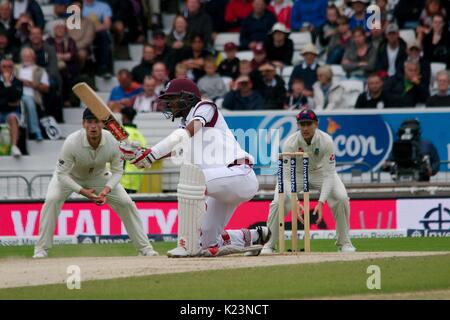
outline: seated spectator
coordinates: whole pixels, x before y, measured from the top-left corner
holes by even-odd
[[[290,77],[288,87],[290,92],[293,80],[298,78],[303,79],[305,86],[304,93],[306,97],[313,97],[313,85],[317,80],[317,70],[319,66],[316,60],[318,55],[317,48],[312,44],[308,44],[301,51],[304,58],[304,62],[296,66],[295,66]]]
[[[242,21],[242,25],[240,31],[240,43],[241,49],[246,50],[252,50],[259,44],[263,44],[268,34],[272,27],[277,21],[275,15],[271,12],[267,10],[267,6],[264,0],[253,0],[253,12]]]
[[[264,100],[261,95],[257,92],[253,90],[252,83],[248,76],[241,76],[235,81],[235,85],[233,89],[225,95],[222,107],[229,110],[259,110],[264,109]]]
[[[205,48],[205,42],[203,37],[201,34],[197,34],[193,33],[190,38],[190,47],[186,48],[182,54],[181,58],[183,63],[188,70],[188,78],[196,82],[205,74],[204,67],[204,59],[210,56],[210,54]]]
[[[187,31],[189,35],[196,34],[200,34],[207,48],[211,44],[213,27],[212,21],[209,15],[205,12],[201,6],[200,0],[186,0],[186,9],[183,14],[186,19],[187,23]]]
[[[22,153],[18,146],[19,134],[19,120],[21,112],[20,103],[23,91],[22,82],[14,76],[13,67],[14,67],[13,62],[10,58],[3,58],[0,63],[1,74],[0,81],[0,124],[8,123],[10,133],[11,145],[11,154],[15,157],[20,157]]]
[[[326,16],[326,20],[324,24],[320,28],[318,32],[319,34],[319,42],[322,47],[327,47],[332,37],[333,36],[338,33],[338,19],[340,16],[339,10],[333,3],[327,7]]]
[[[161,62],[157,62],[153,65],[152,72],[152,78],[155,79],[156,85],[155,91],[158,96],[164,89],[166,85],[169,80],[169,74],[167,68],[165,64]]]
[[[187,78],[187,72],[188,70],[184,64],[180,63],[178,63],[175,68],[175,78],[178,79],[182,78],[185,79]]]
[[[382,22],[381,25],[382,27],[380,28],[374,28],[369,31],[370,33],[368,41],[371,43],[373,48],[378,52],[380,45],[386,41],[385,37],[384,36],[384,28],[383,26],[386,24]]]
[[[308,102],[308,98],[304,95],[304,89],[305,91],[304,83],[302,79],[297,78],[293,80],[292,86],[292,90],[291,94],[286,97],[285,102],[284,109],[291,110],[300,110],[304,108],[309,108]]]
[[[189,38],[187,30],[187,22],[184,16],[181,15],[177,15],[174,20],[173,24],[172,29],[166,40],[167,46],[171,47],[174,55],[174,59],[178,61],[180,56],[183,51],[189,44]]]
[[[420,66],[421,74],[421,81],[423,81],[424,85],[429,86],[431,79],[431,65],[429,61],[422,55],[422,51],[420,43],[416,41],[408,45],[408,49],[407,52],[408,56],[407,60],[414,60],[418,62]]]
[[[428,61],[432,62],[436,62],[445,63],[448,69],[450,66],[450,34],[445,23],[444,16],[437,14],[433,16],[432,25],[431,31],[425,36],[423,40],[424,56]]]
[[[208,98],[213,101],[224,96],[228,91],[223,80],[219,74],[217,74],[217,67],[213,58],[207,58],[204,63],[204,67],[206,74],[198,80],[198,87],[202,95]]]
[[[64,20],[59,20],[53,24],[53,36],[46,39],[47,43],[55,48],[59,72],[62,80],[62,96],[65,107],[70,107],[70,97],[72,93],[72,88],[75,83],[75,80],[78,74],[78,52],[75,41],[67,34],[66,23]]]
[[[327,61],[326,59],[327,64],[340,64],[342,60],[345,50],[347,46],[351,40],[352,36],[352,32],[351,32],[349,27],[348,18],[344,16],[340,16],[337,21],[338,26],[337,29],[337,33],[331,36],[329,44],[327,50]]]
[[[270,12],[271,11],[274,12],[278,22],[281,23],[290,29],[291,25],[292,3],[292,1],[288,0],[272,0],[268,8]]]
[[[294,49],[294,45],[292,40],[288,38],[290,31],[284,25],[280,23],[276,23],[272,28],[271,32],[269,36],[264,45],[267,55],[267,59],[279,68],[283,68],[286,65],[292,65],[292,58]]]
[[[377,55],[376,63],[375,68],[376,71],[382,72],[383,76],[393,76],[398,73],[403,73],[403,65],[407,58],[406,48],[406,44],[404,40],[400,38],[398,26],[394,24],[389,24],[386,28],[385,32],[387,40],[384,44],[380,45]]]
[[[355,28],[360,27],[367,31],[369,30],[367,24],[367,20],[366,7],[370,4],[370,0],[351,0],[351,7],[354,13],[350,18],[349,21],[350,30],[354,30]]]
[[[355,109],[381,109],[389,107],[387,98],[383,89],[383,80],[378,74],[374,73],[369,76],[367,82],[367,92],[363,92],[359,95],[355,105]]]
[[[41,8],[37,1],[33,0],[13,0],[11,1],[13,9],[14,16],[13,14],[14,19],[18,19],[24,13],[28,14],[33,21],[34,25],[42,29],[45,27],[45,21],[43,13]]]
[[[450,107],[450,89],[449,91],[450,77],[449,72],[445,70],[441,70],[443,71],[438,72],[436,78],[437,86],[438,90],[437,94],[434,95],[428,98],[426,102],[426,107]]]
[[[153,65],[155,62],[155,50],[153,46],[149,44],[145,44],[143,48],[143,55],[141,63],[136,66],[132,69],[132,74],[133,80],[137,82],[142,84],[145,77],[149,75],[151,75]]]
[[[225,77],[229,77],[233,79],[237,78],[239,74],[239,62],[240,64],[239,58],[236,57],[237,50],[237,46],[233,42],[229,42],[224,45],[224,50],[226,57],[221,62],[218,68],[218,72],[221,76]]]
[[[348,77],[356,77],[361,79],[365,79],[374,69],[376,60],[377,53],[370,43],[367,42],[364,29],[360,27],[356,27],[352,32],[353,36],[352,40],[347,48],[346,48],[342,62],[342,67],[346,72]]]
[[[43,139],[39,121],[38,113],[43,107],[43,97],[42,95],[48,92],[50,87],[49,76],[45,69],[39,66],[35,63],[36,57],[33,49],[26,47],[21,51],[21,63],[16,66],[15,73],[23,85],[23,89],[22,102],[26,111],[28,127],[29,131],[37,141],[42,141]]]
[[[146,21],[144,13],[144,9],[141,1],[127,0],[116,1],[117,6],[114,11],[114,23],[112,27],[115,39],[115,47],[122,45],[126,45],[129,43],[144,43],[146,38]]]
[[[161,30],[155,30],[152,34],[152,44],[154,48],[155,52],[155,61],[159,61],[164,63],[169,69],[172,74],[173,69],[173,65],[175,57],[173,51],[171,47],[167,46],[166,37],[165,33]]]
[[[154,112],[157,111],[157,100],[158,96],[155,92],[156,85],[156,81],[150,76],[145,76],[143,83],[143,92],[136,97],[133,107],[138,113]]]
[[[341,109],[345,108],[344,89],[339,83],[333,80],[333,72],[329,66],[325,65],[318,68],[317,71],[317,76],[318,80],[313,86],[314,98],[313,98],[315,110],[332,110]]]
[[[313,38],[320,28],[326,21],[326,12],[328,4],[328,0],[318,0],[314,1],[308,0],[296,0],[293,6],[291,18],[291,29],[294,31],[299,31],[310,32],[313,34]]]
[[[420,103],[425,103],[429,95],[429,91],[428,86],[425,85],[421,79],[420,70],[420,66],[418,62],[413,60],[407,60],[404,64],[404,72],[395,74],[396,75],[390,77],[385,81],[384,90],[389,100],[389,106],[394,107],[413,107]]]
[[[443,6],[441,0],[426,0],[425,7],[422,11],[418,22],[419,24],[416,29],[417,39],[420,42],[422,42],[425,36],[431,31],[433,22],[433,17],[436,15],[442,15],[445,21],[446,11]]]
[[[394,16],[397,21],[400,28],[403,29],[408,29],[406,28],[412,29],[416,28],[420,16],[425,4],[425,0],[399,0],[396,5],[394,11]]]
[[[283,80],[280,76],[276,74],[276,67],[270,63],[266,63],[259,68],[260,75],[254,85],[254,89],[261,94],[264,99],[264,109],[283,109],[286,96],[285,84]]]
[[[14,35],[14,39],[13,43],[15,43],[19,48],[26,44],[28,42],[30,34],[31,29],[35,27],[35,25],[31,18],[27,13],[23,13],[16,21],[15,28],[16,31]]]
[[[69,15],[67,12],[67,9],[69,5],[71,5],[72,0],[53,0],[54,8],[53,12],[57,20],[58,19],[67,19]]]
[[[253,48],[253,58],[251,62],[252,71],[258,71],[259,67],[268,62],[266,50],[262,44],[259,44]]]
[[[253,9],[253,0],[229,0],[229,1],[226,7],[225,14],[225,22],[227,23],[229,32],[240,32],[241,25],[243,20],[252,13]]]
[[[205,12],[210,16],[212,23],[212,31],[213,29],[212,38],[213,43],[215,41],[215,37],[218,33],[227,32],[228,28],[226,21],[225,23],[225,18],[224,13],[226,9],[227,3],[228,5],[228,0],[217,0],[213,1],[201,1]]]
[[[97,69],[98,74],[108,79],[112,77],[111,72],[113,68],[112,46],[112,42],[109,31],[112,25],[112,11],[110,5],[104,2],[96,0],[84,0],[84,4],[82,10],[82,16],[92,20],[96,29],[96,33],[94,43],[95,49],[94,53],[96,58],[98,70]]]
[[[8,39],[9,44],[13,46],[16,46],[15,40],[16,26],[16,22],[14,18],[13,19],[12,8],[10,1],[1,0],[0,4],[0,31],[4,34],[5,34]]]
[[[113,112],[120,112],[122,108],[127,107],[132,107],[134,104],[136,98],[143,90],[142,86],[138,83],[133,81],[132,76],[130,71],[126,69],[120,69],[117,75],[119,86],[113,88],[109,100],[108,105]]]
[[[95,25],[92,20],[82,16],[80,20],[80,28],[70,28],[68,31],[69,36],[75,41],[78,52],[78,65],[80,73],[85,73],[84,69],[87,61],[93,52],[93,45],[96,33]],[[82,13],[83,5],[83,0],[79,0],[77,1],[73,1],[72,4],[78,6]]]

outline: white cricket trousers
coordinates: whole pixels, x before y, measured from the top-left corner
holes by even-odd
[[[350,220],[350,210],[349,199],[345,187],[337,173],[335,173],[333,179],[331,191],[328,199],[327,200],[336,222],[336,231],[337,237],[336,246],[339,248],[346,244],[351,245],[351,242],[349,234]],[[276,185],[275,190],[274,198],[270,205],[270,211],[267,224],[272,233],[270,240],[264,245],[267,247],[275,248],[279,238],[278,217],[279,195],[277,186]],[[310,173],[310,189],[320,190],[322,185],[323,180],[323,176],[315,176]],[[285,215],[286,217],[291,209],[290,196],[290,185],[286,187],[285,183],[286,198],[285,196]],[[303,190],[303,178],[297,180],[297,190]],[[298,193],[299,200],[303,201],[303,197],[302,193]]]
[[[205,175],[207,198],[206,199],[206,212],[201,223],[201,234],[200,238],[203,249],[216,245],[222,246],[223,242],[222,234],[225,228],[239,204],[251,200],[257,192],[259,187],[259,183],[251,166],[244,164],[238,166],[203,169]],[[244,233],[240,230],[232,230],[227,231],[233,244],[243,246],[246,242]],[[256,234],[251,234],[254,239]]]
[[[39,237],[35,247],[35,251],[43,249],[47,250],[52,247],[54,234],[57,218],[66,199],[72,194],[72,190],[69,189],[60,184],[54,174],[49,184],[44,205],[41,210],[39,232]],[[144,231],[142,223],[136,205],[120,184],[117,184],[106,197],[106,201],[121,219],[126,229],[128,234],[134,245],[138,250],[146,248],[151,248],[148,238]],[[98,176],[89,181],[75,181],[86,189],[94,188],[97,195],[102,191],[108,179],[109,175]]]

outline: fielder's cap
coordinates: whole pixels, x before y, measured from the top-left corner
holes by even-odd
[[[421,45],[418,41],[414,41],[410,43],[409,42],[408,49],[412,49],[415,48],[419,50],[421,50]]]
[[[155,30],[154,32],[153,30],[152,36],[153,38],[157,38],[160,37],[161,39],[161,37],[164,38],[166,37],[166,33],[165,35],[164,31],[160,30]]]
[[[237,50],[237,45],[233,42],[229,42],[225,43],[224,47],[224,51],[228,51]]]
[[[259,44],[255,46],[253,50],[253,53],[256,54],[262,54],[266,52],[263,45],[261,44]]]
[[[309,43],[302,48],[301,53],[303,55],[307,53],[311,53],[315,55],[318,55],[318,51],[315,45],[311,43]]]
[[[90,109],[86,108],[83,113],[83,120],[92,119],[97,119],[97,118],[92,112]]]
[[[250,77],[245,75],[241,76],[236,79],[236,84],[244,83],[248,82],[246,83],[251,83]]]
[[[309,122],[314,121],[318,122],[318,118],[314,111],[310,109],[304,109],[300,111],[300,113],[296,116],[297,122],[298,123],[305,122]]]
[[[386,35],[390,33],[395,33],[399,32],[399,28],[397,24],[393,23],[389,24],[386,28],[385,33]]]
[[[269,63],[264,63],[264,64],[260,66],[258,70],[262,72],[263,71],[276,71],[276,68],[273,64]]]
[[[137,113],[135,109],[132,107],[125,107],[121,109],[121,114],[126,116],[130,121],[134,121],[133,120]]]
[[[285,26],[285,24],[278,22],[274,24],[270,32],[270,34],[272,34],[276,31],[278,31],[282,32],[286,34],[288,34],[290,33],[290,29]]]

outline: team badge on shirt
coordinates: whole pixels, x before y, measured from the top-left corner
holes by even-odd
[[[335,159],[335,155],[333,154],[331,154],[329,160],[331,162],[333,162]]]

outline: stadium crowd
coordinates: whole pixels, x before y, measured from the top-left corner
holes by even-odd
[[[25,116],[28,137],[39,141],[45,138],[39,120],[44,116],[52,116],[60,123],[64,122],[62,109],[80,105],[70,90],[75,83],[83,80],[96,88],[99,81],[111,81],[117,76],[118,86],[112,88],[107,104],[116,112],[132,107],[137,113],[159,111],[155,100],[170,79],[186,77],[197,83],[204,97],[214,100],[219,107],[230,110],[289,110],[305,108],[320,110],[407,107],[422,105],[433,107],[450,106],[449,76],[450,60],[450,35],[449,30],[450,0],[294,0],[184,0],[103,0],[42,0],[0,0],[0,123],[8,123],[11,131],[12,155],[22,154],[17,142],[20,136],[21,114]],[[114,69],[114,61],[131,60],[129,44],[142,44],[142,59],[131,68]],[[67,8],[74,4],[81,9],[81,28],[67,28]],[[366,9],[371,3],[378,6],[381,19],[378,28]],[[301,33],[312,40],[298,48],[291,35]],[[41,11],[44,3],[54,5],[50,19]],[[218,40],[225,35],[234,35],[226,42],[219,49]],[[163,16],[173,15],[172,26],[165,25]],[[413,36],[407,39],[401,36],[402,31]],[[356,91],[355,99],[348,99]]]

